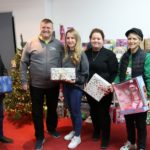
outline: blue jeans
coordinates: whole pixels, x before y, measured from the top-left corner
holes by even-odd
[[[82,119],[80,107],[81,105],[82,91],[80,89],[73,86],[68,85],[64,85],[64,96],[65,102],[67,105],[70,112],[72,122],[73,126],[73,130],[75,131],[75,136],[79,136],[81,131],[82,125]]]
[[[4,117],[3,104],[4,94],[3,94],[1,95],[0,96],[0,137],[4,136],[3,135],[3,121]]]

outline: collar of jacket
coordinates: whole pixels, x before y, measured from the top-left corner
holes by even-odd
[[[48,41],[43,39],[39,34],[38,38],[40,41],[46,44],[47,44],[53,41],[54,40],[54,36],[52,36],[51,40]]]
[[[140,48],[140,46],[136,52],[131,55],[134,57],[143,49]],[[127,52],[130,57],[131,51],[129,48]]]

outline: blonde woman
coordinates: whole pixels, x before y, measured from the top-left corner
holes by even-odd
[[[75,29],[72,28],[67,31],[65,37],[65,45],[63,57],[62,67],[69,68],[75,68],[76,72],[76,80],[70,81],[65,81],[63,85],[64,91],[64,98],[65,102],[67,105],[71,115],[72,125],[73,125],[72,130],[72,131],[63,138],[66,140],[71,140],[71,141],[68,146],[68,148],[72,149],[77,147],[81,142],[80,133],[81,133],[82,121],[81,113],[80,108],[82,93],[82,89],[84,85],[87,80],[89,72],[89,66],[87,58],[85,54],[82,50],[81,41],[81,39],[78,33]]]

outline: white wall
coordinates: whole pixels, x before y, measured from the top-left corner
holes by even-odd
[[[74,26],[80,33],[83,41],[88,41],[88,39],[90,32],[92,28],[98,27],[103,29],[107,38],[125,38],[124,34],[129,28],[133,27],[137,27],[142,29],[145,36],[146,37],[150,37],[150,23],[149,19],[150,11],[150,1],[148,0],[54,0],[53,7],[53,12],[54,16],[53,17],[54,21],[57,26],[60,24],[64,24],[64,26]]]
[[[104,31],[107,39],[112,38],[116,39],[117,38],[125,38],[124,34],[129,28],[134,27],[138,27],[142,29],[145,37],[150,37],[150,23],[149,18],[150,10],[149,5],[150,7],[150,0],[0,0],[0,12],[12,11],[14,15],[15,19],[16,34],[17,42],[17,46],[20,47],[20,34],[22,33],[25,41],[26,41],[37,35],[39,32],[39,23],[43,18],[48,17],[53,20],[56,33],[56,37],[59,38],[59,25],[62,24],[66,27],[74,26],[80,33],[83,42],[87,42],[91,29],[97,27],[102,28]]]

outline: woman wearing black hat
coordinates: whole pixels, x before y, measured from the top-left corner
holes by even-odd
[[[125,35],[126,35],[128,43],[128,50],[122,57],[120,62],[119,73],[119,77],[121,82],[138,76],[141,75],[142,75],[144,80],[146,84],[148,95],[150,98],[150,53],[147,53],[143,51],[140,47],[140,44],[143,39],[143,34],[141,30],[137,28],[133,28],[129,30],[128,30]],[[143,112],[141,113],[140,113],[125,115],[126,126],[127,132],[127,141],[124,146],[121,147],[120,150],[126,150],[135,149],[142,150],[146,150],[146,141],[147,133],[146,124],[147,112]],[[136,143],[136,128],[137,130],[137,146]]]

